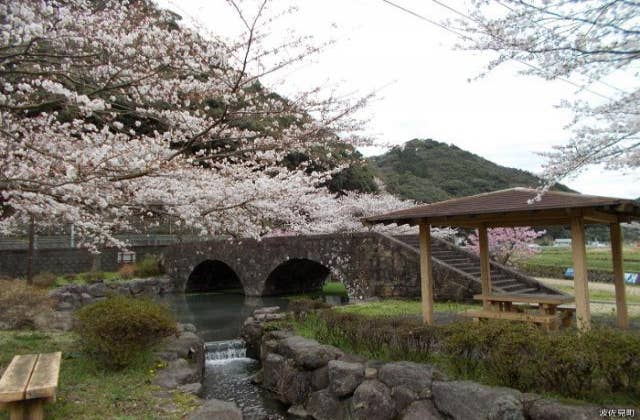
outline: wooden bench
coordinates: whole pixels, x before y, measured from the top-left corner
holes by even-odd
[[[500,319],[504,320],[528,322],[538,324],[548,329],[556,329],[557,327],[558,317],[553,314],[532,314],[524,312],[509,312],[486,310],[468,310],[460,313],[460,315],[474,319],[474,321],[478,321],[482,319]]]
[[[61,358],[61,352],[54,353],[21,355],[14,356],[0,380],[0,408],[9,407],[11,420],[38,420],[43,419],[44,413],[43,408],[44,402],[55,402]]]
[[[575,309],[568,307],[559,307],[575,300],[572,296],[553,296],[542,294],[498,294],[484,295],[480,294],[474,296],[474,299],[489,303],[489,308],[482,311],[471,311],[480,316],[467,315],[477,320],[483,318],[516,320],[519,321],[536,323],[544,326],[548,329],[556,329],[559,324],[566,326],[570,325]],[[527,312],[526,309],[534,309],[536,313]]]

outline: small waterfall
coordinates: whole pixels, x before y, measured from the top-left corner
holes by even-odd
[[[208,342],[205,344],[206,356],[207,362],[220,363],[228,360],[244,358],[246,357],[246,343],[240,339],[236,339],[232,340],[228,340]]]

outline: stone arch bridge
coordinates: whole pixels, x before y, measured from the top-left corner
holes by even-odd
[[[164,252],[165,267],[177,290],[191,292],[230,289],[241,289],[247,296],[262,296],[301,293],[318,290],[328,278],[342,282],[346,287],[351,297],[364,298],[375,296],[384,297],[420,297],[419,264],[419,253],[416,236],[402,236],[394,237],[374,232],[360,233],[277,237],[265,238],[260,241],[252,240],[233,241],[221,240],[170,245]],[[453,300],[470,299],[474,293],[480,293],[479,261],[476,256],[441,240],[433,239],[435,298]],[[547,291],[535,280],[507,268],[492,263],[492,275],[497,291],[530,293]]]

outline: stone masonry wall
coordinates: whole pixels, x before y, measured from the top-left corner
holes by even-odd
[[[262,370],[253,380],[270,391],[289,408],[289,415],[320,420],[340,420],[344,419],[367,420],[422,420],[426,419],[481,420],[553,420],[570,419],[583,420],[600,418],[598,407],[565,405],[557,401],[503,387],[492,387],[469,381],[448,380],[444,374],[431,365],[403,361],[384,363],[345,353],[337,348],[295,335],[291,332],[281,330],[262,332],[258,313],[245,323],[243,336],[262,362]]]
[[[38,249],[34,251],[33,268],[34,275],[40,272],[50,272],[56,274],[64,274],[91,271],[93,260],[93,255],[85,249]],[[26,250],[0,250],[0,276],[13,277],[26,276]],[[100,271],[116,271],[120,265],[117,260],[119,250],[115,248],[103,249],[99,256],[100,260]],[[131,247],[131,251],[136,252],[136,259],[141,260],[146,254],[162,254],[167,246],[140,246],[138,247]]]
[[[175,292],[173,284],[166,276],[152,278],[136,279],[128,281],[109,282],[99,281],[89,285],[71,284],[52,290],[49,294],[54,300],[54,309],[58,311],[72,311],[98,300],[103,299],[110,295],[119,295],[135,297],[152,297]]]

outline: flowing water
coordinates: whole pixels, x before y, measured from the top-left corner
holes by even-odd
[[[175,312],[180,322],[192,323],[196,326],[198,333],[206,342],[206,374],[203,382],[204,398],[214,398],[234,402],[241,408],[245,419],[257,420],[286,419],[285,408],[267,392],[252,384],[250,378],[261,368],[258,361],[247,357],[244,343],[239,337],[241,327],[245,319],[257,308],[268,306],[279,306],[285,310],[289,300],[273,297],[251,298],[238,294],[205,293],[207,294],[182,294],[170,295],[164,298]]]

